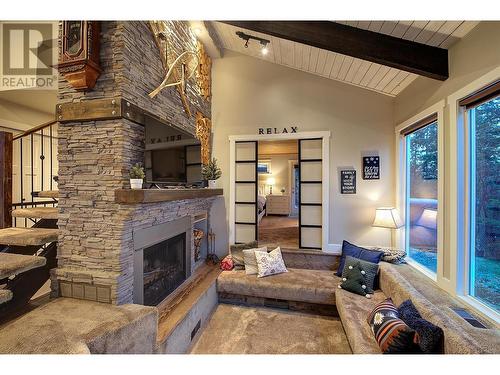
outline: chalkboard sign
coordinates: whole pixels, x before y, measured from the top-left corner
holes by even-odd
[[[363,157],[363,179],[366,180],[373,180],[380,179],[380,160],[379,156],[365,156],[367,157]]]
[[[356,194],[356,171],[354,170],[342,170],[341,173],[341,193],[344,194]]]

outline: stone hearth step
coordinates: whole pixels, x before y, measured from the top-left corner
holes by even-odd
[[[27,246],[38,246],[58,240],[58,229],[36,228],[5,228],[0,230],[0,245]]]
[[[44,198],[58,198],[59,196],[59,191],[57,190],[50,190],[48,191],[41,191],[37,193],[37,197]]]
[[[0,289],[0,305],[9,301],[12,299],[13,295],[11,291],[6,289]]]
[[[33,208],[29,208],[17,209],[12,211],[12,217],[24,218],[45,219],[58,219],[58,207],[35,207]]]
[[[25,255],[9,253],[0,253],[0,279],[2,279],[28,271],[32,269],[44,266],[46,263],[46,258],[37,256]]]

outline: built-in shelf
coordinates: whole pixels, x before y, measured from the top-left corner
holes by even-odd
[[[115,202],[122,204],[131,204],[152,203],[173,201],[190,199],[207,198],[223,195],[223,189],[194,188],[192,189],[139,189],[135,190],[127,189],[123,189],[115,190]]]

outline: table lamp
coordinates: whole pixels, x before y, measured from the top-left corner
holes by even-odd
[[[437,229],[437,210],[430,208],[425,208],[416,223],[416,225],[417,225],[430,229]]]
[[[389,228],[391,231],[391,247],[394,247],[394,234],[393,229],[397,229],[403,226],[404,224],[399,214],[398,210],[392,207],[382,207],[376,209],[375,219],[372,226],[377,227]]]
[[[272,188],[275,183],[275,178],[273,177],[269,177],[266,182],[268,183],[266,184],[270,186],[270,195],[272,195]]]

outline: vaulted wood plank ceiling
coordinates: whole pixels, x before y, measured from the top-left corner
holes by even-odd
[[[418,75],[394,68],[307,45],[218,22],[213,22],[224,48],[247,55],[324,77],[378,92],[390,96],[396,96],[405,88],[418,77]],[[337,21],[343,24],[392,36],[403,39],[441,48],[448,48],[474,28],[479,22],[459,21]],[[269,51],[268,55],[262,55],[260,45],[255,42],[250,42],[248,48],[244,48],[244,43],[235,33],[240,30],[253,35],[270,40]]]

